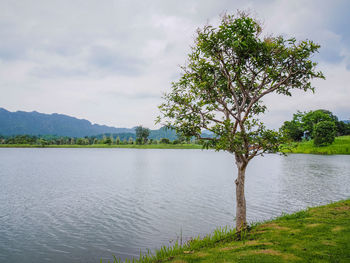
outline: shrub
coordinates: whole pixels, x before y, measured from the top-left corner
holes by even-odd
[[[169,144],[170,142],[171,141],[167,138],[161,138],[160,141],[161,144]]]
[[[316,146],[325,146],[333,143],[335,139],[336,131],[336,126],[334,122],[332,121],[321,121],[315,125],[313,130],[314,144]]]

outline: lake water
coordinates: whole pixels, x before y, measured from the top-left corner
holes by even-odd
[[[0,262],[24,263],[59,262],[98,262],[102,259],[111,259],[113,254],[122,258],[137,257],[141,251],[158,248],[162,245],[168,245],[178,238],[182,231],[183,241],[190,237],[209,233],[219,226],[234,226],[235,204],[234,183],[236,169],[233,157],[229,153],[197,150],[148,150],[126,149],[0,149]],[[246,193],[248,218],[250,222],[263,220],[278,216],[283,212],[293,212],[311,206],[320,205],[350,197],[350,156],[290,155],[286,157],[272,154],[262,158],[258,157],[248,165],[246,180]]]

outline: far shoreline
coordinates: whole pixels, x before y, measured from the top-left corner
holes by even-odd
[[[133,144],[121,145],[111,145],[101,144],[83,145],[79,145],[75,144],[71,145],[47,145],[15,144],[0,144],[0,148],[109,148],[132,149],[202,149],[202,145],[192,144],[157,144],[137,145]]]
[[[170,143],[166,144],[161,144],[94,144],[83,145],[77,144],[66,144],[62,145],[52,144],[41,145],[35,144],[0,144],[0,148],[93,148],[134,149],[203,149],[203,145],[197,144],[174,144]],[[279,153],[288,154],[305,154],[328,155],[350,155],[350,136],[340,136],[335,138],[335,141],[330,145],[318,147],[314,146],[312,140],[308,141],[298,142],[294,142],[287,144],[281,145]]]

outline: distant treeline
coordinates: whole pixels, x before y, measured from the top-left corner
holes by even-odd
[[[111,145],[134,144],[181,144],[200,143],[196,140],[180,139],[170,140],[167,138],[156,139],[148,138],[147,141],[137,142],[134,134],[130,134],[129,136],[125,134],[103,134],[105,135],[92,136],[88,136],[81,138],[72,137],[56,136],[49,135],[39,136],[26,135],[4,136],[0,135],[0,144],[16,144],[39,145],[43,146],[46,145],[82,145],[105,144]]]
[[[194,138],[186,138],[177,135],[175,131],[164,127],[158,130],[150,130],[139,125],[136,129],[136,133],[107,133],[94,136],[76,137],[49,135],[15,135],[10,136],[8,135],[0,135],[0,144],[17,144],[40,145],[83,145],[106,144],[110,145],[143,144],[187,144],[194,143],[199,144],[200,142]],[[207,133],[206,136],[210,136]]]
[[[108,133],[101,134],[94,136],[76,137],[52,135],[31,135],[27,134],[21,135],[0,135],[0,144],[18,144],[41,145],[82,145],[105,144],[111,145],[132,144],[187,144],[194,143],[199,144],[200,142],[194,138],[185,138],[177,135],[175,130],[164,127],[157,130],[151,130],[138,125],[135,129],[136,132]],[[209,137],[214,135],[204,132],[205,136]]]

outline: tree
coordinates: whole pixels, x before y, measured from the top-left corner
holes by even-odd
[[[302,122],[303,127],[304,131],[308,133],[311,137],[312,138],[314,138],[313,133],[314,126],[318,123],[322,121],[330,121],[335,123],[338,122],[338,118],[329,111],[328,110],[318,109],[320,110],[311,111],[307,113],[305,113],[301,120]]]
[[[182,67],[183,71],[182,75],[178,81],[173,83],[171,92],[164,95],[165,102],[159,106],[161,113],[157,121],[175,129],[177,133],[189,136],[195,136],[205,141],[204,146],[226,151],[234,155],[238,173],[236,180],[236,228],[238,232],[246,227],[246,203],[244,189],[246,168],[248,164],[255,156],[277,151],[281,140],[279,133],[265,128],[264,124],[259,119],[259,115],[265,112],[266,108],[262,101],[263,96],[274,93],[290,96],[293,89],[307,90],[314,90],[309,81],[313,78],[324,78],[322,72],[316,72],[316,64],[311,59],[312,55],[321,47],[311,41],[303,41],[298,44],[294,38],[286,39],[282,36],[271,36],[263,38],[261,34],[262,29],[257,20],[239,12],[238,16],[223,15],[220,25],[216,28],[209,25],[197,30],[195,43],[188,57],[187,65]],[[203,129],[214,133],[214,138],[200,137]]]
[[[315,146],[325,146],[333,143],[335,139],[336,131],[336,124],[332,121],[321,121],[316,124],[313,129],[313,133],[314,143]]]
[[[141,126],[137,126],[136,129],[136,143],[139,144],[145,144],[147,142],[150,132],[151,131],[147,128],[145,128]]]
[[[345,124],[345,128],[344,135],[350,135],[350,122],[346,123]]]
[[[105,144],[111,145],[112,143],[112,141],[110,137],[106,137],[103,141],[104,145]]]
[[[161,138],[159,143],[162,144],[170,144],[170,140],[167,138]]]
[[[85,143],[83,138],[78,138],[76,142],[76,144],[80,145],[84,145]]]
[[[341,136],[346,135],[346,124],[342,121],[338,121],[337,123],[336,121],[337,135],[337,136]]]
[[[110,136],[110,144],[114,144],[114,139],[112,133]]]
[[[281,132],[288,138],[294,141],[301,141],[302,138],[304,134],[303,125],[302,127],[301,119],[303,115],[302,113],[298,111],[296,114],[293,114],[293,118],[292,121],[285,121],[281,128]]]

